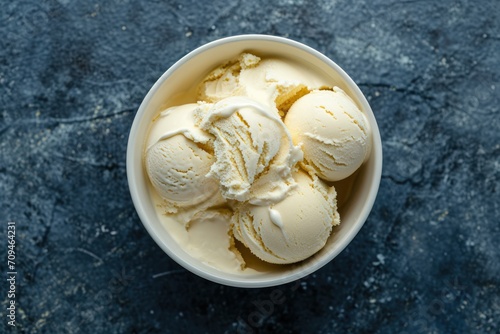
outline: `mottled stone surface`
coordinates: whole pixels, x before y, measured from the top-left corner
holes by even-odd
[[[31,1],[0,1],[0,199],[1,309],[0,333],[12,331],[7,324],[7,221],[16,221],[17,260],[16,330],[27,333],[307,333],[499,333],[500,312],[500,109],[500,1],[346,1],[137,1]],[[360,233],[341,255],[314,275],[278,288],[283,294],[283,303],[269,304],[273,288],[246,290],[217,285],[187,272],[164,254],[141,225],[129,196],[125,168],[126,139],[137,108],[152,84],[177,59],[203,43],[225,36],[243,33],[263,33],[289,37],[318,49],[343,67],[366,93],[379,122],[385,153],[383,177],[374,209]]]

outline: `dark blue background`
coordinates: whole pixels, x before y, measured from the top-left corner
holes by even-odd
[[[117,1],[2,1],[0,7],[0,219],[3,227],[0,240],[2,277],[6,278],[7,221],[17,222],[17,331],[29,333],[305,333],[496,333],[500,331],[499,255],[500,225],[500,1],[344,1]],[[244,33],[262,33],[288,37],[318,49],[346,70],[365,93],[379,122],[385,157],[379,195],[368,221],[353,242],[332,262],[308,278],[276,288],[245,290],[218,285],[194,276],[168,258],[145,231],[132,205],[126,180],[125,157],[128,132],[140,102],[157,78],[180,57],[198,46],[221,37]],[[1,315],[0,332],[10,332],[4,312],[8,302],[6,280],[0,284]]]

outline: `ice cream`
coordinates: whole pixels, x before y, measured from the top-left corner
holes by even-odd
[[[215,136],[214,147],[216,158],[207,176],[217,178],[220,182],[220,188],[225,198],[243,202],[247,201],[253,204],[262,205],[278,202],[285,198],[290,190],[295,186],[295,182],[291,175],[292,170],[297,162],[302,160],[302,151],[293,144],[289,133],[281,119],[267,106],[244,96],[236,96],[223,99],[213,105],[202,104],[197,113],[200,128]]]
[[[206,176],[215,160],[211,149],[208,143],[211,138],[209,134],[194,126],[194,112],[198,106],[197,104],[188,104],[177,107],[170,108],[162,112],[153,123],[147,142],[145,156],[145,165],[150,180],[156,192],[166,201],[163,208],[165,212],[179,215],[179,219],[185,224],[198,212],[222,200],[218,195],[219,187],[216,180]]]
[[[260,58],[252,54],[244,53],[236,60],[231,60],[221,66],[216,68],[208,75],[204,79],[201,83],[199,89],[198,100],[207,102],[214,103],[228,97],[235,96],[246,96],[246,87],[245,83],[241,82],[241,73],[246,70],[255,66],[260,62]]]
[[[188,254],[209,265],[230,272],[241,272],[244,262],[239,252],[235,247],[235,244],[231,229],[230,222],[232,212],[227,209],[219,209],[217,210],[210,209],[201,212],[192,219],[187,230],[182,226],[178,226],[171,229],[172,234],[178,243]]]
[[[269,57],[262,59],[254,54],[244,53],[236,59],[231,60],[210,72],[198,85],[197,95],[192,97],[192,103],[169,108],[154,119],[146,143],[144,164],[154,193],[152,197],[157,205],[159,217],[173,217],[175,221],[164,225],[182,248],[194,258],[220,270],[236,273],[255,273],[254,269],[246,265],[247,250],[263,263],[283,265],[300,262],[312,256],[323,248],[333,229],[340,221],[337,204],[337,192],[330,181],[339,180],[351,174],[361,165],[369,151],[370,133],[363,116],[352,100],[323,73],[305,65],[286,59]]]
[[[333,226],[341,223],[337,209],[336,194],[334,187],[329,187],[322,181],[302,171],[294,172],[294,178],[298,184],[298,188],[289,196],[278,203],[267,206],[258,206],[247,203],[236,209],[232,221],[234,236],[253,252],[257,256],[267,262],[280,264],[293,263],[303,260],[313,255],[324,246]]]
[[[323,74],[309,70],[302,65],[288,59],[272,58],[262,59],[252,54],[244,53],[238,59],[229,61],[225,64],[211,72],[200,84],[198,96],[198,100],[214,103],[231,96],[247,96],[273,110],[283,116],[294,101],[312,90],[330,87],[327,79]]]
[[[298,99],[291,107],[285,117],[285,123],[292,135],[293,141],[296,145],[300,144],[304,152],[304,159],[306,164],[312,167],[319,177],[328,181],[337,181],[348,177],[358,169],[368,156],[370,148],[370,131],[365,118],[363,114],[352,100],[344,91],[337,87],[333,87],[333,90],[316,90]]]

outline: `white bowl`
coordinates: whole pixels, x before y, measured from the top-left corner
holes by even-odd
[[[319,52],[303,44],[286,38],[264,35],[240,35],[220,39],[204,45],[187,54],[167,70],[152,87],[141,104],[135,117],[129,136],[127,151],[127,175],[131,196],[138,214],[144,226],[159,246],[174,260],[189,271],[209,280],[225,285],[248,288],[275,286],[294,281],[314,272],[335,258],[350,242],[358,232],[369,215],[376,197],[381,177],[382,165],[382,145],[379,130],[373,113],[366,99],[354,81],[334,62]],[[331,77],[333,84],[338,86],[351,96],[366,115],[371,127],[373,140],[371,154],[368,159],[356,174],[349,199],[340,209],[341,225],[335,228],[325,247],[312,257],[295,265],[287,265],[277,270],[250,275],[244,274],[239,275],[221,271],[205,264],[186,253],[169,234],[159,220],[152,200],[142,158],[145,142],[151,121],[158,112],[173,104],[174,99],[176,104],[194,102],[190,100],[182,100],[186,92],[194,92],[194,88],[211,70],[227,60],[235,57],[244,51],[253,52],[262,57],[269,56],[281,56],[297,60],[325,73]]]

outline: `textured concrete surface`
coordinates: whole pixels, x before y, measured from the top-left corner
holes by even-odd
[[[498,241],[500,237],[500,1],[292,1],[110,1],[0,1],[0,199],[1,309],[0,332],[34,333],[367,333],[498,333],[500,329],[500,270]],[[306,279],[277,288],[285,297],[277,304],[269,303],[273,288],[245,290],[221,286],[194,276],[169,259],[146,232],[135,213],[128,191],[125,167],[126,138],[137,108],[151,85],[172,63],[197,46],[220,37],[244,33],[261,33],[290,37],[320,50],[346,70],[367,95],[378,120],[384,144],[384,170],[379,195],[368,221],[350,246],[334,261]],[[7,221],[16,222],[17,260],[16,330],[7,325]]]

